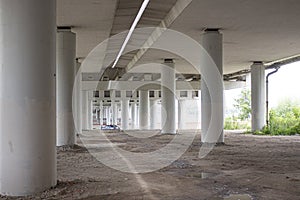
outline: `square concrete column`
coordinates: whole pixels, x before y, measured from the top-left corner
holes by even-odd
[[[260,130],[264,127],[266,118],[264,117],[266,116],[265,111],[266,100],[265,87],[265,68],[262,62],[255,62],[251,67],[251,107],[252,119],[252,131],[255,131]]]
[[[56,120],[55,85],[56,47],[56,5],[54,0],[23,0],[19,1],[11,0],[0,0],[0,64],[1,68],[0,73],[0,167],[0,191],[1,195],[18,196],[29,195],[37,193],[56,185]]]

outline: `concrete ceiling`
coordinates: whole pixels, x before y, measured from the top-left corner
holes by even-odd
[[[206,28],[221,28],[224,38],[224,73],[229,73],[244,69],[248,69],[252,61],[263,61],[268,62],[295,55],[300,54],[300,39],[299,35],[300,31],[300,0],[163,0],[150,0],[150,2],[137,27],[150,27],[157,26],[163,22],[170,28],[181,32],[189,36],[198,41],[202,32]],[[72,30],[77,33],[77,57],[81,58],[85,58],[91,50],[104,40],[116,34],[129,29],[142,3],[142,0],[57,0],[57,22],[58,26],[73,26]],[[154,69],[148,68],[141,68],[137,70],[132,69],[128,71],[128,65],[139,51],[135,50],[126,55],[122,56],[116,68],[117,72],[113,70],[108,70],[101,72],[102,76],[107,72],[107,76],[122,80],[126,79],[132,80],[132,77],[139,73],[152,73]],[[178,70],[182,73],[191,74],[195,72],[188,64],[180,58],[167,52],[152,50],[148,50],[140,59],[136,64],[141,64],[155,62],[162,62],[163,58],[175,57]],[[122,44],[126,33],[117,40],[110,40],[103,52],[101,61],[103,64],[107,60],[114,59]],[[150,34],[141,34],[135,33],[132,39],[130,40],[129,45],[135,45],[146,40]],[[93,76],[99,79],[99,74]],[[120,70],[120,68],[126,68],[126,70]],[[105,63],[109,66],[112,63]],[[87,72],[95,72],[91,70]]]

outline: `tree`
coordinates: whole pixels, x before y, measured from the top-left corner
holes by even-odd
[[[234,107],[237,109],[238,113],[238,119],[242,120],[243,121],[250,119],[251,115],[251,93],[249,89],[244,88],[241,92],[241,93],[238,98],[234,99],[235,103],[234,102]]]

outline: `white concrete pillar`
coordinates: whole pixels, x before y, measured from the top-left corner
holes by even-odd
[[[176,134],[176,112],[175,101],[176,89],[175,74],[174,63],[172,59],[166,59],[164,64],[166,65],[166,66],[162,68],[161,79],[161,99],[162,109],[164,109],[164,112],[162,112],[162,134]]]
[[[207,85],[203,77],[201,80],[201,111],[202,109],[201,116],[201,141],[204,143],[223,143],[224,141],[223,128],[221,133],[215,132],[211,132],[209,136],[208,129],[211,122],[211,118],[212,114],[217,114],[215,115],[219,117],[214,119],[214,123],[218,124],[218,127],[223,127],[224,119],[223,92],[224,94],[223,88],[219,88],[218,84],[211,86],[216,94],[217,92],[218,99],[211,99]],[[223,37],[221,33],[217,30],[210,30],[212,31],[207,31],[202,35],[201,40],[202,45],[209,55],[213,60],[217,67],[222,78],[223,75]],[[215,108],[215,113],[211,113],[212,104]],[[201,61],[203,66],[207,63],[205,61]],[[205,77],[208,78],[215,78],[213,77]]]
[[[131,123],[132,127],[130,128],[135,129],[137,128],[137,107],[136,102],[132,102],[131,105],[131,113],[132,125]]]
[[[106,119],[106,124],[109,125],[111,124],[111,117],[110,108],[112,107],[108,106],[106,108],[106,117],[107,121]]]
[[[157,113],[158,115],[158,106],[157,104],[158,100],[156,99],[151,99],[150,102],[150,129],[152,129],[152,130],[157,128],[158,118]]]
[[[100,125],[103,125],[104,111],[103,105],[103,101],[101,99],[99,107],[100,109],[99,113],[100,112],[99,114],[100,118]]]
[[[73,91],[73,114],[75,125],[77,135],[78,133],[79,135],[82,131],[82,99],[81,86],[82,80],[81,71],[80,67],[81,65],[77,60],[76,65],[76,74],[74,86]]]
[[[90,129],[88,127],[88,102],[89,100],[88,91],[83,90],[81,93],[82,95],[82,130],[86,130]]]
[[[185,125],[186,121],[185,122],[186,116],[185,114],[186,110],[186,100],[184,99],[180,99],[178,102],[178,130],[182,130],[185,129]]]
[[[113,125],[117,125],[118,123],[118,105],[116,101],[112,102],[112,113]]]
[[[149,129],[149,97],[148,90],[140,90],[139,93],[139,129]]]
[[[129,99],[122,99],[121,110],[122,115],[121,118],[121,126],[122,124],[121,129],[124,130],[128,130],[129,118]]]
[[[89,92],[88,107],[88,130],[92,130],[93,128],[93,100],[91,99],[91,95]]]
[[[252,131],[255,131],[260,130],[264,127],[265,123],[265,109],[266,96],[265,93],[265,68],[262,62],[255,62],[251,67],[251,100],[252,120]]]
[[[76,35],[69,30],[58,30],[57,37],[57,58],[56,77],[57,81],[56,88],[57,96],[56,94],[57,110],[57,146],[61,146],[68,145],[72,146],[75,142],[75,125],[73,117],[72,107],[73,87],[75,78],[76,58]]]
[[[30,195],[47,189],[56,185],[56,142],[55,83],[55,70],[56,62],[55,58],[56,18],[56,8],[55,1],[51,0],[43,0],[45,1],[36,0],[8,1],[0,0],[0,64],[1,68],[0,73],[0,179],[0,191],[1,195],[17,196]]]

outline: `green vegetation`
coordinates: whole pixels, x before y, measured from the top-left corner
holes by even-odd
[[[264,135],[291,135],[300,134],[300,105],[298,102],[294,102],[290,100],[286,100],[282,102],[275,108],[271,110],[269,114],[269,127],[265,126],[262,131],[258,131],[253,134]]]
[[[224,127],[225,130],[233,130],[250,129],[251,106],[251,94],[249,89],[243,89],[241,92],[241,93],[237,99],[234,99],[235,103],[234,102],[234,107],[236,111],[236,117],[234,114],[230,117],[225,118],[225,122]]]

